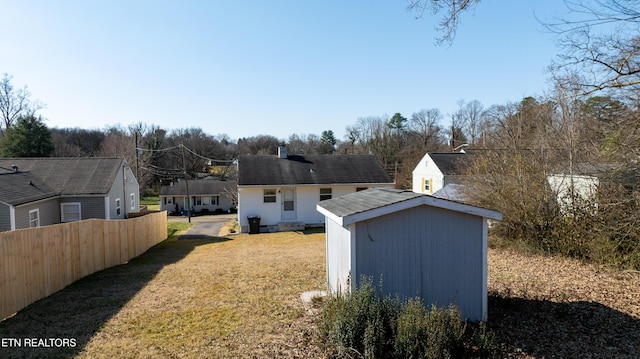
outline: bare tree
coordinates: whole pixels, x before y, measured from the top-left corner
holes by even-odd
[[[477,100],[473,100],[467,103],[463,100],[458,101],[459,107],[458,115],[460,120],[460,124],[464,132],[468,135],[472,146],[476,145],[479,134],[484,106]]]
[[[565,5],[572,14],[571,18],[557,18],[544,24],[549,30],[562,36],[560,43],[563,52],[551,68],[554,73],[560,73],[558,79],[569,79],[565,87],[571,85],[580,89],[584,96],[598,91],[631,88],[635,91],[640,84],[640,36],[637,31],[640,20],[640,3],[633,1],[607,0],[564,0]]]
[[[457,28],[460,22],[463,13],[474,9],[481,0],[409,0],[408,9],[416,13],[418,18],[422,18],[426,12],[430,12],[435,15],[440,13],[444,13],[443,17],[436,28],[443,34],[440,38],[436,39],[436,43],[440,44],[447,43],[451,44],[455,37]]]
[[[417,141],[410,141],[414,143],[418,142],[421,146],[424,152],[432,151],[438,149],[442,143],[442,129],[439,125],[439,122],[443,117],[439,110],[435,108],[430,109],[424,109],[412,114],[411,118],[409,120],[408,129],[413,136],[417,138]]]
[[[2,122],[0,125],[0,137],[2,137],[7,129],[13,125],[20,116],[32,116],[44,106],[40,102],[30,100],[30,94],[26,86],[21,89],[16,89],[11,82],[14,77],[5,73],[0,83],[0,119]]]

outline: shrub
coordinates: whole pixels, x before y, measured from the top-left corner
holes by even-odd
[[[449,358],[462,356],[473,347],[477,354],[479,345],[467,341],[483,340],[482,347],[490,349],[493,344],[493,333],[487,332],[484,326],[480,332],[465,336],[466,324],[462,321],[460,312],[453,306],[445,309],[434,306],[429,310],[424,306],[421,299],[417,298],[405,301],[381,295],[382,289],[377,293],[370,281],[363,278],[360,287],[350,293],[330,297],[325,303],[318,325],[320,340],[329,348],[335,350],[336,357],[347,358]]]
[[[442,309],[432,305],[431,310],[427,310],[420,299],[411,299],[402,306],[397,321],[397,334],[394,348],[395,358],[427,358],[431,359],[450,358],[464,349],[462,337],[465,330],[459,311],[453,307]]]
[[[366,358],[380,358],[385,357],[385,353],[391,352],[393,347],[393,326],[397,312],[397,303],[388,297],[377,296],[374,288],[369,280],[363,280],[362,285],[355,291],[330,298],[325,305],[319,326],[322,341],[332,344],[338,352],[338,356],[345,357],[355,355]]]

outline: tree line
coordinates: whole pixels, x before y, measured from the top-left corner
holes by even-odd
[[[465,194],[470,202],[503,212],[504,220],[493,227],[494,232],[510,243],[519,243],[538,250],[640,269],[639,171],[640,149],[640,100],[637,96],[640,84],[640,36],[637,31],[640,5],[612,0],[564,1],[568,8],[580,12],[584,18],[579,24],[562,18],[544,25],[562,35],[561,56],[549,66],[551,87],[546,95],[525,97],[521,101],[485,106],[477,100],[459,101],[457,111],[444,115],[436,108],[424,108],[406,116],[401,114],[362,117],[346,127],[346,137],[339,141],[329,129],[320,134],[293,134],[286,139],[263,135],[233,140],[224,134],[209,135],[197,127],[167,131],[157,126],[140,123],[126,127],[114,126],[101,130],[47,128],[37,113],[42,104],[31,100],[27,88],[15,89],[8,74],[0,84],[0,148],[3,156],[89,156],[124,157],[135,170],[145,194],[156,193],[163,182],[186,174],[191,177],[211,175],[221,178],[234,178],[233,160],[243,154],[275,154],[280,143],[287,143],[291,154],[374,154],[401,188],[411,188],[411,171],[426,152],[450,152],[464,149],[473,159],[466,170]],[[444,42],[452,42],[462,15],[481,1],[417,0],[410,2],[414,11],[445,11],[442,25]],[[584,178],[597,179],[597,191],[591,196],[584,196]],[[549,177],[562,174],[565,191],[550,185]],[[616,24],[598,32],[599,24]]]

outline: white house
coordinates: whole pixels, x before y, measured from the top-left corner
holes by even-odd
[[[363,277],[371,279],[375,283],[382,279],[383,294],[398,295],[409,298],[420,297],[428,307],[432,304],[445,307],[453,303],[467,320],[480,321],[487,320],[487,219],[502,220],[500,212],[413,192],[379,187],[319,202],[316,209],[326,217],[326,261],[328,288],[334,294],[357,288]]]
[[[424,157],[418,162],[412,173],[412,192],[431,195],[443,198],[457,200],[462,200],[461,181],[464,176],[466,170],[470,164],[472,155],[461,152],[453,152],[449,153],[426,153]]]
[[[300,229],[311,226],[323,226],[325,217],[316,211],[316,205],[319,201],[336,197],[373,187],[393,187],[394,184],[374,155],[288,155],[285,146],[281,146],[278,151],[278,155],[247,155],[238,157],[238,220],[242,232],[249,232],[249,216],[254,220],[259,217],[260,231],[274,231]]]
[[[638,189],[638,184],[640,176],[637,167],[619,163],[599,163],[595,164],[587,163],[579,163],[570,168],[563,167],[546,176],[549,187],[556,197],[556,202],[562,211],[570,210],[574,203],[586,204],[596,208],[598,207],[598,192],[602,186],[623,186],[629,193],[631,198]]]
[[[190,201],[187,201],[187,181],[183,180],[167,185],[162,186],[160,192],[160,210],[166,210],[170,213],[177,214],[185,212],[189,202],[193,213],[207,213],[228,212],[235,207],[234,198],[234,194],[237,189],[237,181],[223,181],[210,179],[188,180]]]

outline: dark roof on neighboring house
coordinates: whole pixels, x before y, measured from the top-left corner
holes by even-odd
[[[0,168],[7,170],[12,170],[12,166],[17,166],[18,171],[27,175],[50,188],[60,195],[80,195],[107,194],[111,188],[120,167],[124,162],[123,158],[67,157],[62,158],[54,157],[47,158],[0,158]]]
[[[377,160],[374,155],[291,155],[286,158],[280,158],[274,155],[247,155],[238,157],[238,186],[282,185],[327,184],[389,184],[393,182]]]
[[[29,173],[17,172],[0,167],[0,201],[14,206],[57,196],[58,192],[41,182]]]
[[[452,176],[459,175],[465,175],[468,168],[472,165],[473,155],[466,153],[453,152],[451,153],[429,153],[429,155],[434,162],[444,175],[448,175]]]
[[[188,182],[190,195],[216,195],[224,193],[225,189],[232,190],[237,187],[237,181],[225,181],[202,179],[204,180],[189,180]],[[170,196],[175,195],[184,196],[186,193],[186,181],[182,180],[172,185],[165,185],[161,187],[160,194],[162,196]]]

